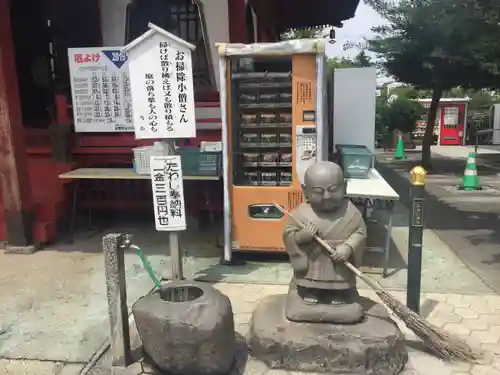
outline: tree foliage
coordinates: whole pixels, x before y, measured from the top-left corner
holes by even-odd
[[[328,34],[326,27],[307,27],[309,28],[292,29],[287,31],[281,35],[281,40],[300,39],[321,38],[325,38]]]
[[[346,68],[350,68],[369,67],[374,65],[374,63],[370,57],[366,54],[364,50],[362,50],[352,59],[345,57],[334,57],[327,60],[327,71],[332,74],[335,69]]]
[[[330,72],[337,68],[365,67],[369,67],[375,65],[371,58],[367,55],[365,50],[363,49],[352,59],[345,57],[334,57],[327,60],[327,70]],[[298,39],[321,38],[326,38],[328,35],[328,28],[322,27],[307,27],[309,28],[292,29],[287,31],[280,36],[282,40]]]
[[[431,168],[431,159],[430,148],[433,136],[433,128],[440,99],[445,91],[458,87],[467,89],[476,88],[496,87],[499,83],[500,63],[497,58],[500,54],[500,26],[498,22],[500,7],[500,1],[472,0],[367,0],[366,2],[387,20],[389,24],[373,28],[376,36],[367,42],[368,49],[376,53],[378,60],[387,73],[395,77],[397,81],[407,83],[418,89],[430,90],[432,99],[428,117],[422,152],[422,162],[426,168]]]
[[[416,123],[422,116],[424,109],[420,103],[404,96],[398,96],[394,101],[389,102],[382,100],[377,100],[376,117],[376,129],[379,131],[390,132],[396,129],[406,133],[411,132],[415,129]]]
[[[375,65],[374,64],[371,58],[366,54],[365,50],[361,50],[355,57],[353,61],[356,66],[361,67],[369,67],[373,65]]]
[[[443,90],[442,94],[442,98],[470,98],[468,105],[469,110],[484,109],[489,109],[492,104],[500,102],[500,95],[495,91],[487,89],[468,89],[461,87],[456,87],[449,90]],[[413,86],[405,84],[390,88],[390,93],[399,96],[403,96],[410,99],[425,98],[430,98],[432,95],[432,90],[424,89],[419,89]],[[382,96],[387,96],[388,89],[386,84],[382,89]]]

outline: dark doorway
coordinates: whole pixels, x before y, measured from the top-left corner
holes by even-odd
[[[199,7],[190,0],[134,0],[127,6],[126,37],[126,43],[130,42],[148,30],[148,23],[151,22],[169,32],[196,46],[196,48],[193,53],[193,71],[194,85],[196,90],[210,90],[213,84],[210,73],[200,11]]]

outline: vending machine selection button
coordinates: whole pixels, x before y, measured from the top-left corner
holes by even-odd
[[[280,211],[272,204],[255,204],[253,205],[249,205],[248,208],[249,216],[254,219],[274,220],[278,220],[283,218],[284,214]]]

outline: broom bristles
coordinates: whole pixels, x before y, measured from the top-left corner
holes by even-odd
[[[445,360],[458,359],[470,362],[477,362],[484,354],[474,350],[463,340],[427,322],[417,314],[408,308],[384,290],[380,284],[363,273],[350,263],[346,261],[345,264],[353,273],[367,283],[373,289],[384,304],[411,330],[424,342],[431,351]],[[320,244],[331,254],[335,254],[335,250],[327,243],[315,234],[314,238]],[[287,215],[303,228],[304,224],[279,205],[274,203],[275,207],[283,213]]]
[[[383,290],[379,290],[375,292],[385,305],[391,309],[398,318],[426,344],[429,349],[443,359],[448,360],[457,359],[470,362],[476,362],[484,355],[469,346],[466,342],[458,337],[447,332],[429,323],[392,296]]]

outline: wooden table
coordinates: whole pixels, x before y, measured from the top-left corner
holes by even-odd
[[[70,242],[73,242],[74,226],[74,221],[76,212],[78,195],[78,188],[81,180],[150,180],[150,175],[140,175],[130,168],[80,168],[72,171],[61,174],[58,177],[65,180],[73,180],[75,184],[73,192],[72,202],[70,212],[68,236]],[[200,181],[216,181],[220,180],[220,176],[197,176],[183,175],[183,180]],[[209,203],[209,193],[204,188],[203,191],[208,205]],[[210,213],[212,222],[213,220],[214,222],[213,213]]]
[[[359,199],[363,201],[364,210],[363,215],[366,221],[367,208],[370,206],[376,208],[375,201],[381,201],[385,204],[384,209],[388,210],[389,216],[386,228],[385,244],[383,248],[369,248],[368,251],[378,251],[384,253],[384,259],[382,271],[372,268],[363,268],[363,271],[370,273],[371,272],[380,273],[385,277],[387,276],[388,266],[390,256],[390,252],[392,229],[392,218],[395,201],[399,201],[400,197],[390,185],[384,179],[374,167],[369,171],[368,178],[364,179],[355,179],[351,178],[347,179],[346,195],[350,198]]]
[[[399,196],[391,186],[384,179],[375,168],[371,168],[366,179],[361,179],[347,178],[347,196],[350,197],[374,199],[387,200],[395,201],[399,200]]]
[[[114,180],[148,180],[152,177],[148,175],[140,175],[134,172],[133,169],[125,168],[80,168],[59,175],[59,179],[72,179],[76,180],[89,179]],[[211,180],[216,181],[220,179],[220,176],[188,176],[184,175],[183,180]]]

